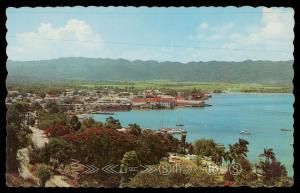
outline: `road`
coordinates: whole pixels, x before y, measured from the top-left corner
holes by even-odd
[[[32,132],[32,136],[31,138],[33,142],[36,147],[40,148],[44,147],[46,143],[48,143],[49,140],[48,139],[44,133],[44,131],[39,129],[35,127],[29,126],[29,128]]]
[[[70,187],[70,184],[69,184],[63,180],[63,177],[59,175],[54,175],[51,179],[46,182],[45,186],[48,187]]]
[[[18,160],[20,164],[19,169],[19,175],[23,177],[25,179],[32,179],[36,180],[36,178],[31,172],[28,168],[29,160],[29,149],[27,148],[21,148],[23,149],[19,149],[17,153],[17,160]]]
[[[23,177],[25,179],[32,179],[36,181],[38,181],[37,177],[34,176],[29,169],[28,166],[30,159],[30,155],[29,157],[30,151],[28,147],[20,149],[19,149],[17,153],[17,158],[20,164],[19,169],[19,175]],[[36,147],[40,148],[44,147],[47,142],[48,144],[48,139],[42,130],[39,129],[31,126],[29,126],[29,128],[32,132],[31,140]]]
[[[49,142],[49,140],[45,134],[44,131],[39,129],[35,127],[29,126],[29,127],[32,132],[32,136],[31,138],[33,142],[36,147],[41,148],[45,146],[45,144]],[[70,185],[66,182],[63,180],[62,176],[58,175],[54,175],[51,179],[46,182],[46,187],[70,187]]]
[[[29,157],[30,152],[28,147],[20,149],[19,149],[17,153],[17,159],[19,160],[20,164],[19,171],[19,175],[23,177],[25,179],[32,179],[36,181],[37,182],[39,181],[38,178],[33,175],[29,169],[28,166],[30,159],[30,155]],[[44,131],[39,129],[35,127],[29,126],[29,128],[32,132],[31,139],[35,147],[40,148],[44,148],[45,144],[49,142],[49,140],[45,134],[44,135]],[[46,182],[46,187],[70,187],[70,185],[65,181],[64,181],[62,176],[58,175],[54,175],[51,179]]]

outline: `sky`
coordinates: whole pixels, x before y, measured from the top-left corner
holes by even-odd
[[[7,30],[6,38],[8,43],[7,54],[9,59],[20,61],[54,59],[52,58],[69,57],[110,58],[116,59],[121,58],[131,60],[149,60],[186,62],[197,61],[233,61],[256,60],[270,60],[274,61],[285,60],[293,60],[294,18],[294,9],[287,8],[244,7],[240,8],[232,7],[169,8],[125,7],[72,7],[48,8],[6,8],[7,20],[6,24]]]

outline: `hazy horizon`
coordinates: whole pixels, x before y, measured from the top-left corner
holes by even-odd
[[[33,60],[15,60],[7,58],[7,61],[18,62],[30,62],[47,61],[51,60],[68,59],[94,59],[113,60],[123,60],[131,62],[141,61],[142,62],[147,62],[152,61],[160,63],[168,62],[173,63],[180,63],[184,64],[193,63],[204,62],[202,63],[211,62],[226,62],[241,63],[246,61],[250,61],[257,62],[261,61],[280,62],[287,62],[294,61],[294,59],[288,60],[257,60],[247,59],[238,61],[214,60],[205,61],[201,60],[195,61],[197,60],[185,62],[176,61],[164,60],[166,61],[152,60],[133,59],[119,58],[110,58],[92,57],[84,57],[78,56],[80,57],[60,57],[47,59]]]

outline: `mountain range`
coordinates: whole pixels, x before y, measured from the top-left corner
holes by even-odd
[[[293,65],[294,61],[256,61],[248,60],[240,62],[208,61],[210,62],[191,62],[187,63],[173,62],[143,61],[139,60],[131,61],[123,59],[80,58],[64,58],[36,61],[16,61],[8,60],[6,64],[8,73],[7,82],[22,83],[44,82],[77,81],[139,81],[162,80],[174,81],[201,82],[242,83],[267,84],[278,85],[292,85],[293,75]]]

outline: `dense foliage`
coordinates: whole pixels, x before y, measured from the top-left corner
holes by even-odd
[[[36,104],[29,105],[23,102],[19,102],[9,106],[7,117],[8,122],[7,129],[8,133],[7,138],[8,147],[7,152],[7,169],[8,183],[13,184],[28,185],[28,183],[37,184],[28,180],[23,181],[13,175],[18,172],[19,164],[16,157],[18,149],[25,148],[33,148],[30,154],[30,163],[35,170],[35,174],[39,181],[39,186],[45,186],[46,182],[54,175],[60,175],[59,167],[69,165],[72,159],[80,160],[83,164],[93,165],[99,168],[109,165],[119,166],[116,173],[109,174],[99,170],[97,175],[80,174],[77,182],[79,186],[98,187],[167,187],[210,186],[238,186],[242,185],[259,186],[290,186],[293,182],[287,175],[286,167],[278,161],[272,149],[266,148],[260,156],[262,160],[256,165],[250,163],[247,156],[249,142],[241,138],[235,143],[225,147],[211,139],[200,139],[191,144],[183,143],[169,134],[158,133],[152,130],[142,128],[135,123],[129,124],[127,128],[120,130],[122,126],[119,120],[109,116],[104,123],[98,122],[91,118],[86,119],[80,122],[76,116],[69,116],[56,110],[55,105],[49,105],[54,109],[48,112],[43,110]],[[38,111],[38,127],[44,131],[50,141],[41,149],[31,145],[29,138],[30,134],[26,113],[34,109]],[[240,175],[234,175],[229,171],[229,167],[221,174],[211,175],[207,173],[207,163],[201,162],[208,157],[212,158],[210,162],[220,166],[235,164],[241,165],[242,170]],[[171,164],[169,155],[179,153],[185,154],[190,153],[196,155],[196,160],[190,160],[183,158],[176,167],[177,171],[171,171],[167,176],[159,173],[158,168]],[[157,168],[154,172],[144,174],[140,166],[151,165]],[[187,173],[183,166],[190,166],[194,169]],[[134,167],[139,168],[130,173],[125,173],[128,169]]]
[[[42,164],[38,166],[37,171],[37,175],[40,181],[40,183],[39,181],[41,187],[45,187],[46,182],[52,177],[53,173],[50,167],[44,164]]]
[[[30,132],[28,126],[25,121],[27,120],[25,113],[29,111],[29,105],[25,103],[18,102],[9,106],[7,114],[7,126],[6,128],[7,132],[6,141],[7,145],[6,158],[6,167],[8,171],[12,172],[16,172],[18,171],[18,167],[19,165],[16,157],[18,149],[24,148],[25,147],[30,144],[29,136]]]
[[[40,113],[38,123],[38,128],[43,129],[45,129],[51,127],[56,124],[67,125],[67,118],[65,114],[61,113],[53,113],[51,114],[43,112],[44,113]]]
[[[216,61],[204,62],[192,62],[185,64],[177,62],[138,61],[131,61],[120,59],[117,60],[109,59],[73,58],[62,58],[50,60],[17,62],[19,61],[7,61],[8,74],[8,82],[50,82],[60,82],[68,80],[101,81],[109,80],[112,81],[124,81],[129,80],[134,81],[157,80],[182,81],[215,82],[240,83],[252,83],[269,84],[292,85],[293,73],[293,61],[254,61],[248,60],[241,62],[220,62]]]

